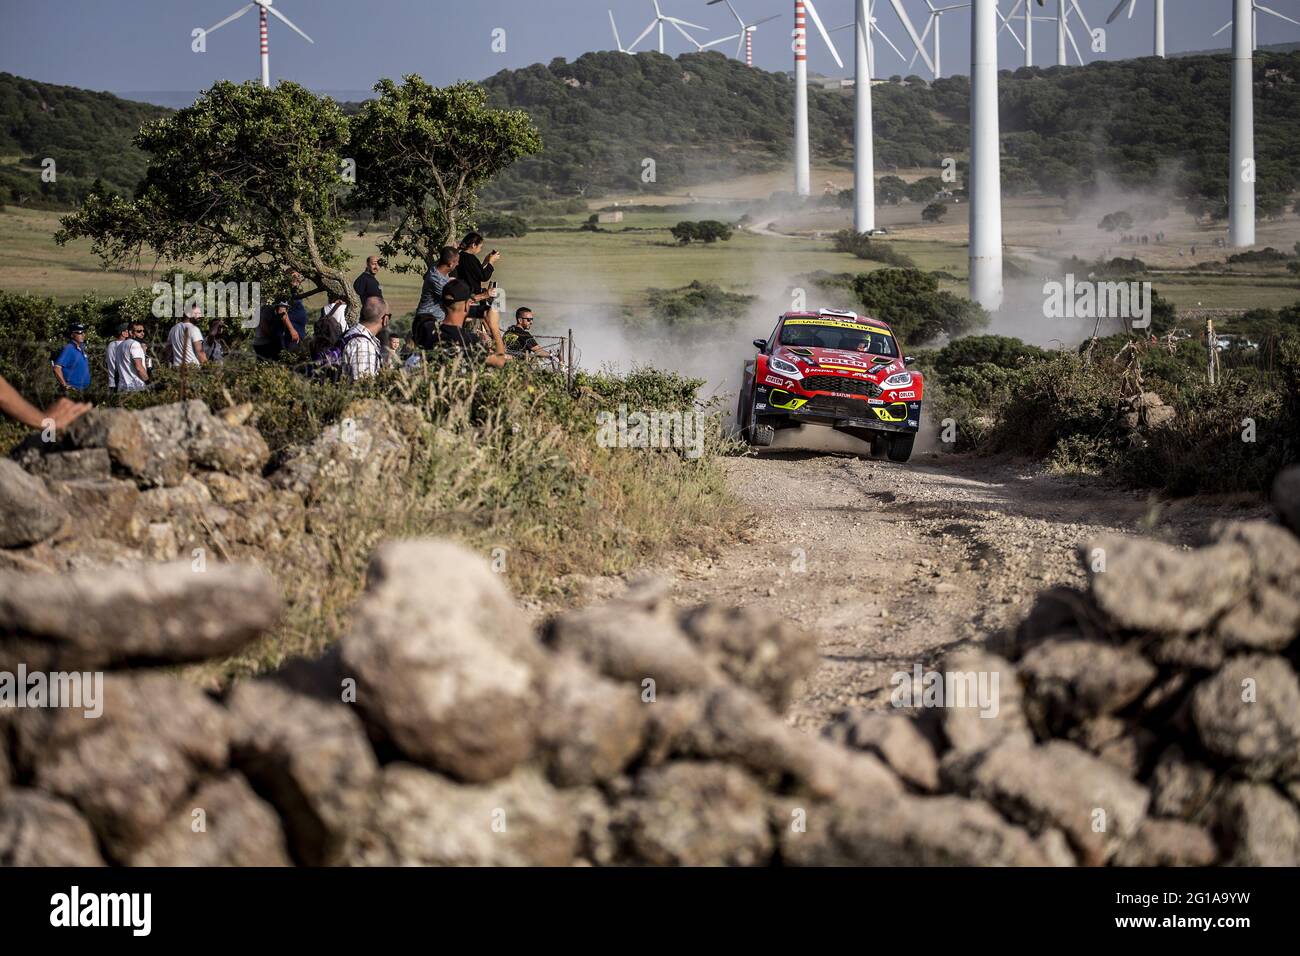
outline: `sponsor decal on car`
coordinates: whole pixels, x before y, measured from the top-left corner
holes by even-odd
[[[911,399],[915,398],[915,391],[911,390],[906,391],[900,391],[896,393],[899,399]]]
[[[786,380],[776,376],[770,375],[766,375],[764,379],[765,383],[782,387],[789,387],[790,383]]]

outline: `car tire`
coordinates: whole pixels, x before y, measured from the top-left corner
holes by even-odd
[[[902,463],[907,462],[910,458],[913,450],[915,439],[915,434],[902,434],[889,437],[888,444],[888,458],[892,461]]]
[[[768,447],[773,443],[775,436],[775,427],[769,424],[756,424],[750,426],[749,433],[749,444],[756,447]]]

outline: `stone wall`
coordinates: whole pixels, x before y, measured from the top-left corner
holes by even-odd
[[[66,528],[73,508],[63,484],[103,484],[114,530],[139,520],[139,555],[204,487],[227,516],[210,524],[236,550],[253,524],[298,543],[309,513],[329,507],[331,482],[356,480],[355,434],[331,434],[263,476],[265,449],[247,426],[193,404],[139,414],[189,438],[159,446],[112,410],[94,416],[57,449],[23,451],[25,494],[5,494],[6,563],[0,575],[0,670],[105,671],[102,717],[67,709],[0,709],[0,864],[307,865],[830,864],[1109,865],[1300,864],[1300,539],[1300,470],[1283,474],[1276,493],[1282,521],[1226,524],[1204,548],[1183,551],[1130,535],[1086,544],[1087,589],[1045,591],[1018,629],[939,664],[938,671],[999,675],[997,717],[955,706],[845,713],[819,738],[792,729],[780,714],[818,660],[815,638],[756,611],[706,607],[676,610],[649,584],[607,604],[563,613],[534,629],[484,559],[441,540],[389,542],[375,552],[346,637],[326,654],[210,694],[178,677],[168,666],[230,654],[271,629],[282,610],[278,583],[254,561],[97,566]],[[357,408],[367,437],[366,474],[401,465],[407,425],[384,408]],[[294,517],[260,522],[268,498]],[[143,521],[144,499],[161,491],[166,503]],[[81,503],[81,526],[109,517]],[[228,478],[249,493],[222,492]]]

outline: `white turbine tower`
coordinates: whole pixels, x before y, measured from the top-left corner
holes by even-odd
[[[208,34],[237,19],[255,8],[259,11],[260,56],[261,64],[261,80],[264,87],[270,87],[269,47],[268,34],[268,13],[276,17],[309,42],[314,44],[313,40],[286,17],[272,6],[273,0],[255,0],[220,22],[203,32]]]
[[[1068,22],[1071,15],[1076,14],[1089,34],[1092,32],[1078,0],[1057,0],[1057,14],[1055,18],[1057,25],[1057,65],[1062,66],[1068,65],[1068,59],[1066,49],[1067,39],[1081,65],[1085,62]]]
[[[684,37],[698,49],[700,45],[683,27],[690,27],[694,29],[705,30],[706,28],[675,17],[664,15],[657,0],[652,0],[655,13],[655,17],[645,29],[629,46],[625,52],[631,52],[639,42],[658,27],[658,50],[661,54],[665,52],[664,35],[664,25],[668,24],[674,27]]]
[[[795,65],[795,191],[798,196],[808,196],[811,192],[811,178],[808,116],[806,12],[812,19],[838,66],[843,67],[843,63],[811,0],[795,0],[795,21],[793,46]]]
[[[872,81],[875,75],[874,54],[874,38],[877,34],[903,60],[903,54],[878,26],[874,11],[877,0],[855,0],[855,22],[833,29],[832,33],[851,27],[855,30],[855,150],[854,175],[854,230],[860,233],[869,233],[875,230],[873,109],[872,104]]]
[[[740,30],[738,34],[716,40],[704,45],[706,47],[717,45],[732,39],[739,39],[736,55],[739,59],[743,51],[746,65],[753,67],[753,35],[759,25],[770,21],[779,18],[779,13],[769,16],[748,24],[743,20],[729,0],[707,0],[707,5],[714,5],[720,2],[725,3],[738,25]]]
[[[971,139],[969,180],[969,289],[971,299],[987,309],[996,310],[1001,306],[1003,295],[1002,260],[1002,233],[999,136],[997,39],[999,34],[997,0],[971,0]],[[927,59],[922,42],[899,0],[890,0],[918,52]]]
[[[1165,13],[1164,6],[1165,0],[1154,0],[1154,26],[1153,55],[1161,58],[1165,57]],[[1132,19],[1138,0],[1121,0],[1106,22],[1109,24],[1116,20],[1127,5],[1127,18]]]
[[[1034,0],[1016,0],[1015,4],[1006,16],[999,15],[1003,22],[1001,29],[1009,30],[1012,36],[1025,52],[1025,66],[1030,67],[1034,66],[1033,57],[1033,22],[1058,23],[1057,17],[1039,17],[1033,15]],[[1012,22],[1018,15],[1022,16],[1024,36],[1023,42],[1016,34]],[[1043,6],[1045,0],[1037,0],[1039,7]]]

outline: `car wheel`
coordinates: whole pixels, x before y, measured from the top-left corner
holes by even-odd
[[[888,443],[888,458],[895,462],[907,462],[911,456],[915,440],[915,434],[891,436]]]
[[[775,430],[774,426],[767,424],[755,424],[751,426],[749,433],[749,442],[752,446],[761,447],[768,447],[773,443],[775,435]]]

